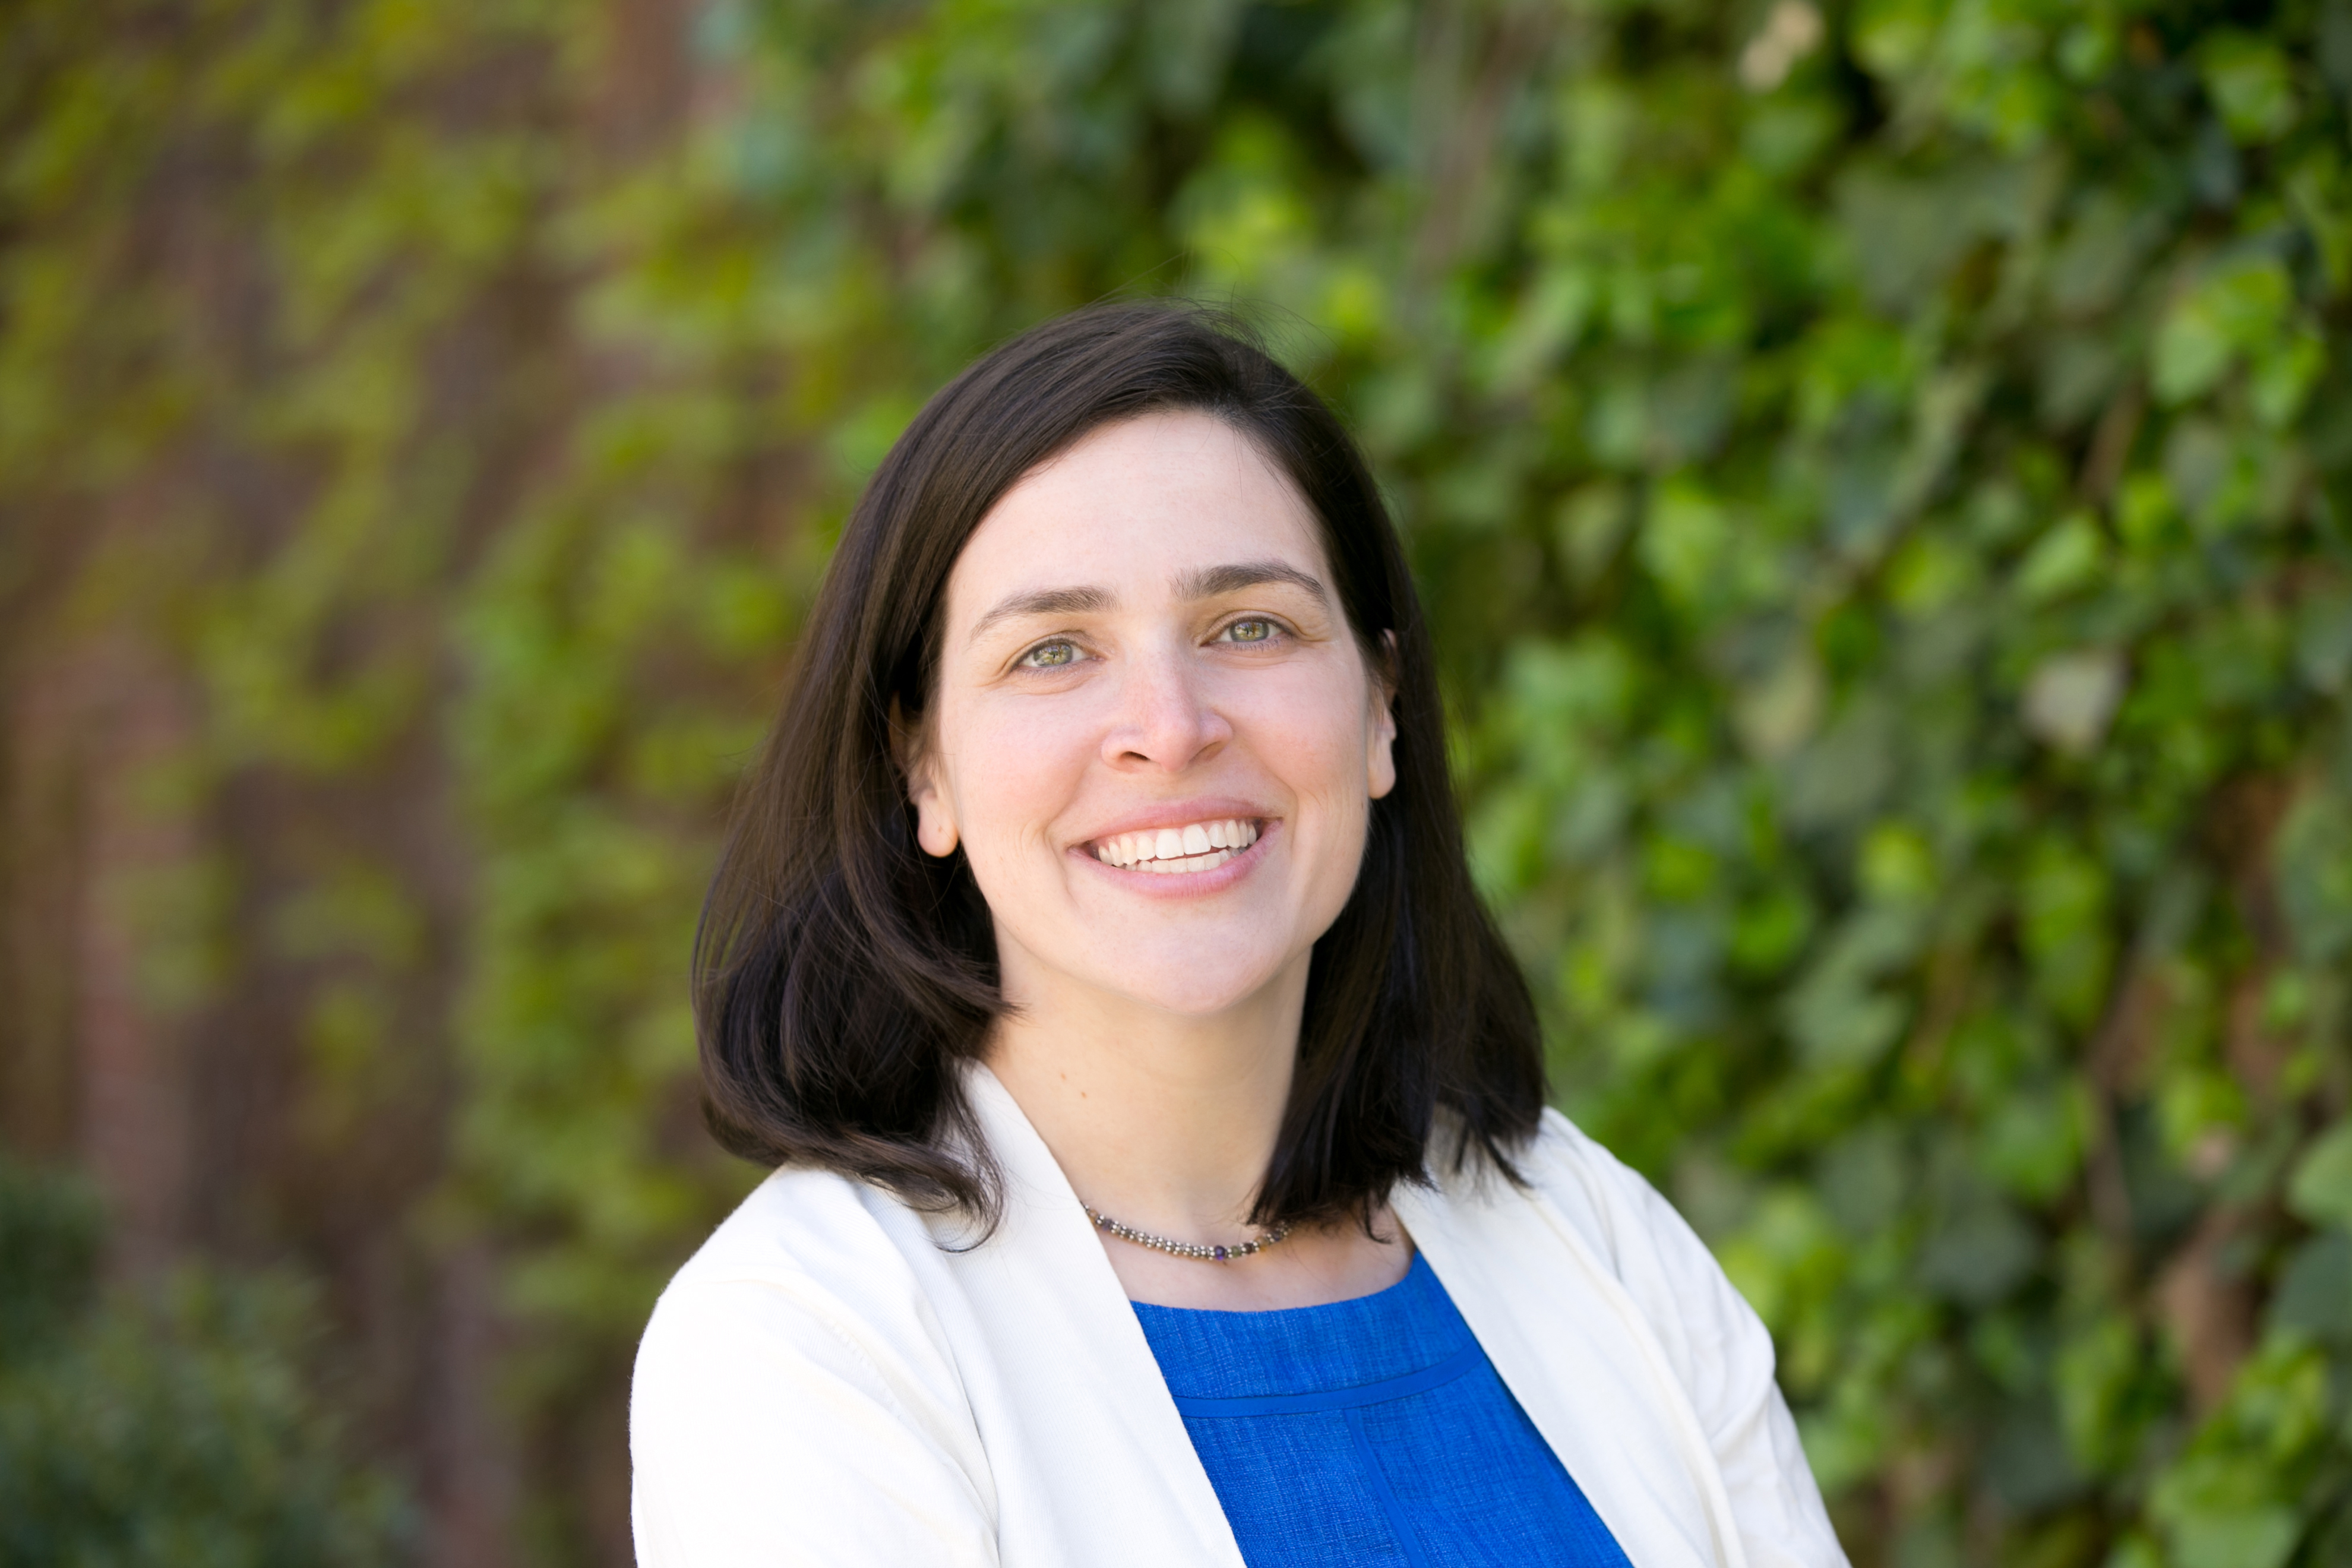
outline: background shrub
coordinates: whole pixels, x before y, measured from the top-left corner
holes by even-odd
[[[0,1560],[25,1568],[362,1568],[401,1561],[403,1510],[388,1485],[341,1458],[340,1432],[306,1381],[302,1357],[317,1339],[311,1302],[288,1282],[191,1273],[153,1297],[95,1292],[96,1203],[80,1184],[0,1164]]]

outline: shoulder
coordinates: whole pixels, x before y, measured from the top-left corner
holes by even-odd
[[[901,1250],[890,1213],[902,1207],[871,1188],[832,1172],[787,1168],[772,1173],[751,1192],[672,1279],[671,1289],[729,1281],[782,1281],[836,1272],[848,1264],[853,1275],[880,1265]]]
[[[1532,1201],[1582,1234],[1587,1246],[1622,1286],[1680,1384],[1709,1448],[1749,1563],[1758,1568],[1845,1568],[1846,1561],[1808,1465],[1795,1424],[1776,1382],[1776,1358],[1770,1333],[1694,1230],[1651,1184],[1555,1110],[1549,1110],[1521,1163]]]
[[[1625,1292],[1682,1378],[1703,1405],[1727,1382],[1737,1386],[1770,1381],[1774,1359],[1769,1336],[1701,1238],[1650,1182],[1557,1110],[1547,1108],[1537,1134],[1515,1158],[1528,1201],[1553,1223],[1569,1229]]]
[[[825,1541],[843,1560],[974,1562],[994,1509],[993,1489],[968,1399],[935,1304],[935,1246],[920,1217],[876,1190],[827,1173],[779,1172],[756,1189],[674,1278],[658,1300],[638,1349],[629,1411],[639,1560],[658,1565],[766,1561]],[[899,1485],[919,1488],[921,1508],[884,1506]]]
[[[1661,1245],[1677,1255],[1697,1241],[1664,1198],[1642,1176],[1554,1108],[1545,1108],[1534,1136],[1511,1154],[1526,1196],[1538,1201],[1562,1220],[1621,1277],[1627,1261]]]
[[[639,1349],[638,1383],[663,1373],[688,1375],[694,1369],[744,1357],[850,1353],[880,1363],[919,1359],[940,1337],[923,1266],[935,1246],[921,1221],[886,1194],[832,1173],[782,1169],[761,1183],[677,1272],[659,1298]]]

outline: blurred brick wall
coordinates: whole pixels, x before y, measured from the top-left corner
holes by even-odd
[[[298,456],[255,449],[236,429],[235,405],[275,375],[273,287],[235,217],[257,176],[248,148],[194,137],[140,171],[122,210],[58,217],[118,229],[100,248],[121,258],[108,288],[160,301],[205,341],[206,399],[132,470],[94,492],[79,482],[0,493],[0,1136],[17,1155],[77,1164],[95,1175],[109,1201],[117,1277],[152,1279],[191,1259],[297,1268],[325,1282],[336,1332],[328,1358],[334,1393],[366,1444],[404,1476],[427,1510],[431,1563],[481,1568],[524,1560],[524,1475],[571,1496],[584,1524],[559,1532],[598,1562],[628,1563],[624,1388],[608,1391],[582,1430],[541,1454],[505,1415],[500,1363],[510,1344],[495,1243],[443,1221],[457,1084],[452,1028],[469,903],[469,855],[438,730],[422,722],[363,771],[331,777],[208,753],[206,695],[188,653],[187,598],[268,557],[297,522],[310,479]],[[568,340],[562,280],[516,257],[488,266],[457,329],[425,345],[438,401],[427,424],[467,433],[491,450],[446,570],[464,573],[583,402],[625,373]],[[527,126],[588,168],[612,168],[674,137],[694,97],[684,46],[687,0],[615,0],[579,17],[608,39],[583,92],[558,80],[564,63],[527,48],[466,71],[416,115]],[[352,958],[285,930],[289,890],[345,853],[396,868],[404,906],[419,913],[383,1022],[398,1048],[354,1086],[327,1082],[305,1029],[309,1010]],[[73,69],[71,50],[202,33],[187,15],[148,9],[135,28],[100,5],[79,37],[48,36],[57,58],[27,65],[11,108],[38,107],[41,68]],[[100,365],[79,395],[96,407],[142,395],[142,364]],[[359,6],[328,5],[318,25],[329,36]],[[183,523],[200,514],[210,526],[193,549]],[[145,578],[123,567],[145,557],[164,564]]]

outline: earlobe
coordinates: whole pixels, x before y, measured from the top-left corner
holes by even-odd
[[[1374,688],[1374,706],[1368,756],[1368,784],[1370,799],[1381,799],[1393,790],[1396,781],[1393,748],[1397,734],[1394,709],[1394,679],[1386,677],[1376,679]],[[1392,671],[1397,658],[1394,632],[1383,633],[1384,648]]]
[[[917,843],[927,854],[942,858],[953,853],[961,837],[952,816],[930,775],[919,730],[908,724],[898,705],[894,700],[890,711],[893,743],[900,767],[907,778],[908,800],[917,812]]]
[[[945,858],[954,851],[961,837],[951,814],[926,772],[919,771],[909,773],[908,795],[917,813],[917,840],[923,851],[935,858]]]
[[[925,852],[935,858],[945,858],[952,853],[958,846],[960,836],[952,821],[939,808],[936,792],[926,790],[915,802],[918,814],[918,842]]]

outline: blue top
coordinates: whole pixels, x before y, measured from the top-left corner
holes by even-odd
[[[1620,1546],[1502,1382],[1427,1263],[1418,1255],[1402,1282],[1367,1298],[1296,1310],[1244,1313],[1135,1304],[1135,1310],[1249,1568],[1349,1564],[1350,1568],[1631,1568]]]

